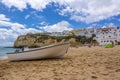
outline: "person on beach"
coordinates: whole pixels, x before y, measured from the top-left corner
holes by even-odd
[[[22,53],[24,51],[24,47],[22,47]]]
[[[15,53],[16,51],[16,53],[19,52],[19,49],[16,49]]]

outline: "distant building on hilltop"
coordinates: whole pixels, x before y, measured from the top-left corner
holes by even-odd
[[[52,32],[48,35],[51,36],[67,36],[69,32],[70,31],[66,31],[66,30],[62,32]]]
[[[87,29],[83,28],[85,29],[81,29],[79,33],[76,34],[76,36],[83,36],[90,37],[94,34],[96,34],[95,30],[96,31],[94,28],[85,28]]]

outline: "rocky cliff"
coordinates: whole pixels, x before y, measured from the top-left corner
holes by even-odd
[[[57,36],[59,37],[52,36],[48,36],[48,35],[44,33],[30,34],[31,33],[28,34],[19,36],[15,42],[14,43],[14,47],[20,47],[27,46],[31,48],[39,47],[49,45],[49,44],[62,43],[68,41],[70,42],[71,46],[86,45],[84,44],[98,45],[97,41],[95,40],[94,39],[95,35],[94,34],[90,37],[82,36],[77,36],[73,34],[74,35],[64,36]]]
[[[39,34],[41,33],[37,34],[32,34],[22,35],[17,38],[17,39],[14,43],[14,47],[17,47],[15,48],[20,47],[27,46],[31,48],[40,47],[41,46],[45,46],[51,44],[60,43],[61,42],[70,41],[72,43],[76,43],[76,42],[74,38],[66,37],[54,37],[43,34]]]

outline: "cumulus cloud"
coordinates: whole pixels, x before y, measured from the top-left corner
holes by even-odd
[[[10,21],[10,19],[5,16],[6,15],[0,14],[0,20],[5,21]]]
[[[26,4],[27,2],[31,7],[31,8],[41,11],[45,8],[46,8],[46,4],[47,5],[52,1],[50,0],[33,0],[35,1],[31,0],[26,0]]]
[[[45,8],[46,8],[46,4],[47,5],[52,1],[50,0],[33,0],[35,1],[31,0],[1,0],[2,3],[5,4],[8,8],[15,7],[22,11],[22,10],[27,8],[27,5],[30,5],[31,7],[31,8],[41,11]]]
[[[80,21],[88,23],[96,22],[102,20],[106,19],[113,16],[120,14],[120,7],[119,9],[120,5],[120,1],[119,0],[115,1],[117,0],[98,0],[100,1],[96,0],[90,0],[92,1],[86,0],[68,0],[70,1],[66,0],[60,0],[62,1],[57,0],[56,2],[61,3],[58,5],[64,5],[64,8],[62,10],[61,9],[59,13],[62,15],[70,15],[70,19],[80,22]]]
[[[31,0],[2,0],[0,1],[8,7],[11,8],[13,6],[19,9],[20,10],[26,9],[28,4],[29,5],[32,6],[30,7],[36,10],[41,11],[46,8],[46,6],[50,4],[51,3],[55,3],[55,7],[57,5],[59,9],[58,12],[60,15],[65,16],[69,16],[71,20],[76,20],[74,21],[82,22],[80,21],[87,23],[97,22],[101,20],[107,19],[113,16],[119,15],[120,13],[120,0],[90,0],[92,1],[88,0],[33,0],[35,1]]]
[[[27,8],[26,2],[23,0],[1,0],[1,2],[5,4],[7,7],[12,8],[10,7],[15,7],[19,9],[19,10],[23,10],[23,9]]]
[[[61,32],[65,30],[72,30],[71,25],[71,24],[66,21],[62,21],[60,22],[56,23],[58,24],[50,25],[42,27],[43,30],[49,32]]]
[[[7,45],[13,45],[13,43],[18,36],[21,35],[31,32],[31,33],[35,33],[42,32],[40,30],[33,28],[28,28],[24,25],[19,23],[15,23],[11,22],[9,18],[5,18],[7,17],[3,14],[0,14],[0,15],[5,16],[1,19],[0,20],[0,44],[1,42],[0,46]]]

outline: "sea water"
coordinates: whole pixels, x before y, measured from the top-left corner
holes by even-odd
[[[7,55],[6,54],[11,52],[15,52],[16,48],[10,48],[0,47],[0,59],[6,59],[7,57]]]

